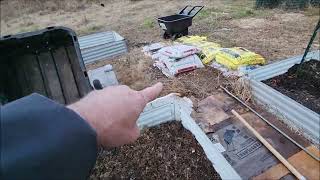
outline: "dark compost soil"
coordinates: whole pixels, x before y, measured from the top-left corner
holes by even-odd
[[[100,152],[95,166],[89,179],[193,179],[220,179],[220,177],[215,171],[210,161],[206,157],[201,147],[190,132],[183,127],[180,122],[172,122],[174,123],[169,123],[145,130],[139,139],[133,145],[127,145],[110,150],[105,150]]]
[[[302,64],[302,66],[296,65],[289,69],[287,73],[284,74],[265,81],[266,84],[274,88],[280,92],[295,100],[306,107],[320,114],[320,61],[315,60],[311,60]]]

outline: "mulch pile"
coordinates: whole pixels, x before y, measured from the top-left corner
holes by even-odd
[[[263,82],[280,92],[295,100],[301,104],[314,111],[320,114],[320,61],[315,60],[311,60],[302,64],[302,66],[296,65],[289,69],[287,73],[284,74],[265,81]]]
[[[90,179],[193,179],[221,179],[212,166],[211,162],[207,159],[201,147],[191,133],[182,126],[180,122],[172,122],[148,129],[144,131],[139,139],[133,144],[124,146],[110,150],[104,150],[99,153],[96,165],[91,174]]]

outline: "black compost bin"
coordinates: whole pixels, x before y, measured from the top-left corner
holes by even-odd
[[[86,71],[82,58],[76,34],[70,29],[63,27],[49,27],[43,30],[15,35],[4,36],[0,38],[0,103],[3,104],[17,99],[35,92],[43,95],[63,104],[69,104],[74,102],[85,95],[90,91],[90,86]]]

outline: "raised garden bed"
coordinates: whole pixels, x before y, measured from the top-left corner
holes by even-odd
[[[277,90],[284,85],[271,87],[274,85],[270,86],[263,82],[267,82],[272,79],[278,76],[289,74],[289,69],[296,65],[300,63],[302,56],[296,56],[290,58],[267,65],[256,69],[249,72],[247,78],[250,86],[252,90],[252,94],[255,101],[259,104],[263,105],[267,110],[275,115],[291,128],[300,133],[306,138],[316,145],[320,145],[320,133],[319,135],[320,127],[320,116],[319,112],[317,112],[303,105],[304,104],[295,100],[294,96],[287,95],[288,91]],[[320,60],[320,52],[318,49],[317,51],[309,52],[306,58],[306,62],[314,59],[318,61]],[[297,88],[301,89],[294,92],[302,91],[302,85],[305,85],[307,83],[300,83]],[[311,84],[316,87],[315,83],[308,83]],[[289,81],[287,76],[285,81]],[[311,97],[302,97],[306,99]],[[302,78],[302,80],[306,80]]]
[[[90,178],[95,179],[105,178],[112,179],[200,179],[221,179],[218,173],[214,169],[211,162],[207,158],[202,148],[192,134],[192,133],[185,129],[180,122],[172,122],[144,130],[142,135],[134,144],[124,146],[110,150],[101,151],[100,153],[95,167]]]
[[[213,173],[216,171],[222,179],[242,179],[239,175],[224,157],[201,129],[190,115],[193,109],[191,100],[187,98],[180,98],[175,94],[171,94],[164,97],[159,98],[149,103],[140,116],[137,122],[138,127],[144,132],[136,144],[120,147],[122,148],[106,151],[102,151],[99,157],[98,165],[93,172],[91,178],[98,179],[104,174],[101,169],[106,168],[114,167],[113,171],[119,172],[117,177],[135,175],[132,179],[159,179],[151,177],[159,177],[163,176],[162,180],[167,177],[175,177],[172,173],[181,179],[189,179],[196,177],[195,179],[204,179],[198,174],[199,171],[208,173],[212,179],[219,176]],[[175,169],[180,169],[180,166],[188,168],[183,172]],[[210,163],[212,169],[208,172],[209,168],[206,162]],[[171,164],[158,163],[158,161],[163,162],[167,161]],[[125,169],[132,172],[127,172],[120,174]],[[185,178],[187,174],[182,175],[179,173],[188,173],[188,178]],[[145,170],[149,164],[152,169]],[[111,173],[105,177],[113,178]],[[176,153],[176,160],[173,155],[169,153]],[[190,171],[195,172],[191,177]],[[158,157],[160,152],[162,153],[162,157]],[[109,165],[114,161],[113,167]],[[161,174],[153,174],[157,172],[161,172]],[[198,166],[203,167],[198,170]],[[168,179],[176,179],[178,178],[166,178]],[[163,172],[168,173],[164,176]],[[171,125],[177,123],[180,125]],[[159,152],[157,149],[163,149]],[[180,142],[181,146],[178,149]],[[149,177],[143,175],[150,175]],[[150,174],[149,170],[152,170]]]
[[[320,61],[315,60],[311,60],[303,63],[299,69],[299,65],[296,65],[290,68],[287,73],[275,77],[267,80],[263,82],[272,87],[278,91],[284,94],[313,111],[320,114]]]

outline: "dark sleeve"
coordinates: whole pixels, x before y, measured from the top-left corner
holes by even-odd
[[[13,102],[1,107],[1,175],[0,179],[8,179],[12,180],[17,179],[42,179],[65,179],[69,180],[74,179],[86,179],[96,160],[97,150],[96,134],[89,124],[73,111],[42,96],[37,94],[33,94]]]

